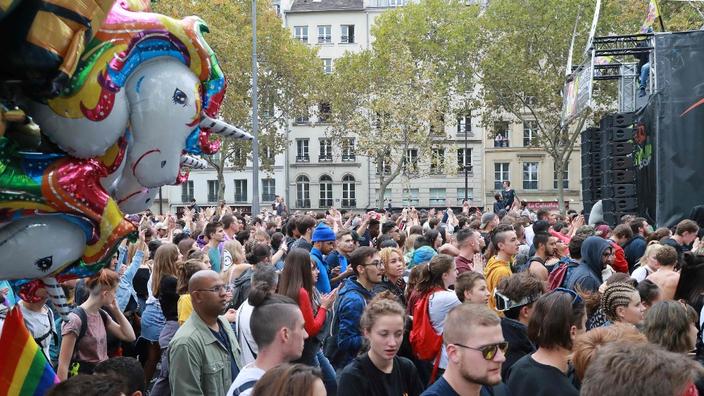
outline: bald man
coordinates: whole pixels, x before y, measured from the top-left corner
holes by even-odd
[[[169,345],[169,359],[170,365],[169,380],[172,395],[224,395],[238,374],[242,364],[239,345],[228,321],[220,316],[227,306],[226,286],[217,272],[210,270],[202,270],[193,275],[189,283],[189,291],[193,307],[193,313],[185,323],[177,331]]]

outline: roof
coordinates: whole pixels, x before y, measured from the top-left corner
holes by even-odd
[[[289,12],[304,12],[327,11],[363,10],[364,8],[363,0],[294,0],[294,1]]]

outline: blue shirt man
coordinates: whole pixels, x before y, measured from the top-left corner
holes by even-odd
[[[316,263],[319,271],[318,281],[316,283],[316,288],[323,294],[331,292],[331,287],[326,264],[324,260],[324,256],[330,254],[334,249],[336,236],[334,232],[330,227],[323,223],[321,223],[314,229],[311,240],[313,244],[310,255],[312,260]]]

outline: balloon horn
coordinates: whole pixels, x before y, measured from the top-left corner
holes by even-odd
[[[53,305],[61,316],[64,321],[68,321],[68,315],[70,312],[70,306],[68,305],[66,297],[62,288],[57,281],[55,277],[48,277],[42,279],[46,289],[52,301]]]
[[[253,136],[246,132],[241,129],[231,125],[221,120],[215,119],[203,114],[202,121],[201,119],[200,126],[201,128],[215,134],[223,135],[221,136],[226,137],[232,137],[236,139],[253,140]]]
[[[185,154],[181,156],[181,166],[193,169],[206,169],[208,166],[208,162],[202,159]]]

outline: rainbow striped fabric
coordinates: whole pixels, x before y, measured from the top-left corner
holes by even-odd
[[[57,375],[37,344],[25,326],[21,311],[16,304],[5,320],[0,338],[0,351],[2,351],[2,359],[0,359],[0,395],[17,396],[27,396],[31,395],[44,396],[53,385],[59,382]]]

